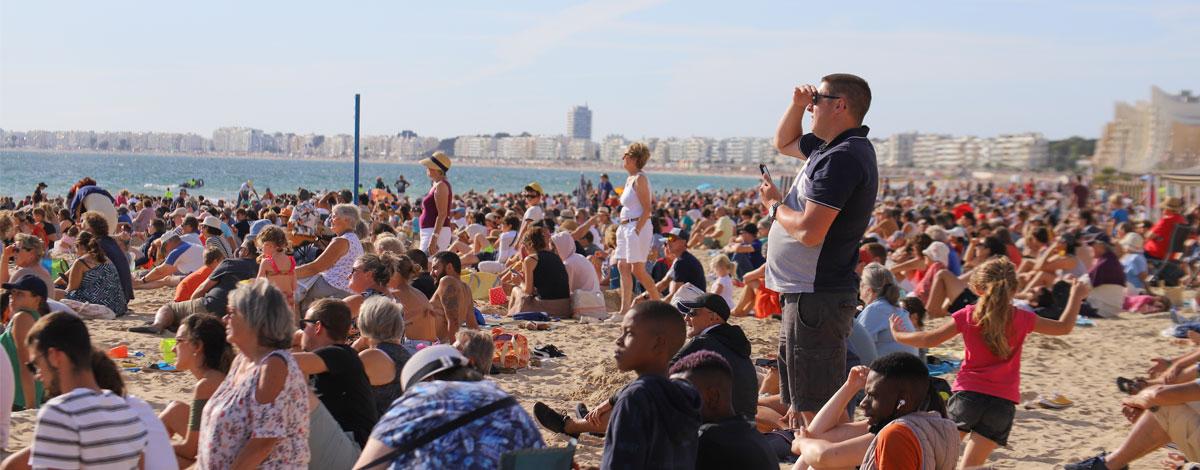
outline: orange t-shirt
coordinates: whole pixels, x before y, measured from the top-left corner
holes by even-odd
[[[188,275],[177,285],[175,295],[174,301],[179,302],[189,300],[197,288],[207,280],[213,269],[206,265]]]
[[[920,445],[915,435],[908,427],[898,423],[893,423],[883,428],[877,437],[876,448],[876,462],[878,468],[890,470],[918,470],[922,468],[921,453]]]

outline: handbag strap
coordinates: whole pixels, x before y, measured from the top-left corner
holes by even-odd
[[[517,400],[510,395],[492,402],[482,407],[466,413],[451,421],[444,423],[413,440],[409,441],[385,455],[363,466],[357,468],[357,470],[366,470],[390,462],[400,455],[413,451],[471,422],[502,409],[518,405]]]

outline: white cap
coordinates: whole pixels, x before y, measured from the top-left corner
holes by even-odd
[[[935,261],[940,263],[945,266],[948,266],[949,248],[946,244],[938,241],[935,241],[928,246],[922,253],[926,255]]]
[[[417,383],[432,375],[457,367],[467,366],[469,362],[465,356],[453,346],[445,345],[434,345],[422,349],[412,356],[406,363],[401,372],[401,383],[403,390],[407,390]]]

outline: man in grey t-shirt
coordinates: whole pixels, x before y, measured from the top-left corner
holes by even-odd
[[[760,188],[760,196],[774,221],[768,235],[766,287],[781,293],[783,319],[779,357],[782,401],[790,407],[786,417],[791,428],[807,423],[845,381],[846,344],[857,304],[858,279],[855,273],[859,244],[873,211],[879,183],[874,149],[867,137],[869,129],[861,124],[872,100],[868,84],[857,75],[837,74],[824,77],[819,88],[808,84],[795,88],[793,101],[778,128],[775,140],[779,152],[806,161],[786,196],[766,176]],[[813,113],[812,132],[805,135],[801,126],[805,111]]]

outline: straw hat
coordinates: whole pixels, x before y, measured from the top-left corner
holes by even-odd
[[[1166,199],[1163,203],[1163,208],[1171,210],[1177,212],[1181,212],[1183,209],[1183,202],[1181,198],[1176,196],[1173,196]]]
[[[451,165],[451,160],[444,152],[438,151],[432,154],[429,158],[422,159],[419,163],[430,169],[438,170],[444,173],[450,169]]]

